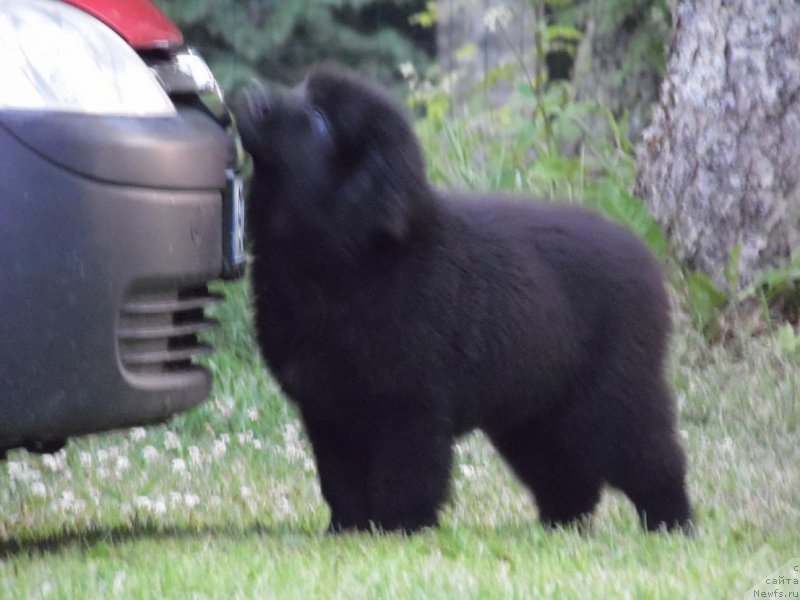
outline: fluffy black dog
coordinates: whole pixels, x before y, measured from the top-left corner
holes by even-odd
[[[235,111],[243,142],[255,162],[247,210],[254,258],[252,274],[258,342],[268,367],[300,411],[316,457],[323,496],[331,508],[331,530],[376,528],[411,531],[434,524],[448,491],[454,438],[477,427],[483,430],[533,494],[545,525],[565,525],[593,512],[605,483],[621,490],[632,500],[647,530],[688,526],[691,512],[685,488],[685,455],[676,440],[674,404],[662,371],[670,324],[660,265],[630,232],[575,206],[485,196],[471,197],[434,191],[427,181],[421,150],[403,111],[382,91],[346,71],[328,65],[312,71],[303,84],[288,94],[250,93]]]

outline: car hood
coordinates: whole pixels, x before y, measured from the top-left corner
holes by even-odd
[[[182,45],[183,37],[179,29],[154,5],[148,0],[63,0],[66,2],[81,9],[97,18],[113,29],[133,47],[139,50],[166,48]]]

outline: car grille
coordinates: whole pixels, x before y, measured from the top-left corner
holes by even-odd
[[[196,370],[193,360],[212,352],[212,346],[197,337],[215,327],[216,321],[205,316],[205,308],[222,299],[221,295],[209,291],[206,285],[188,288],[156,291],[140,291],[131,293],[124,303],[121,311],[117,333],[119,353],[123,366],[130,372],[138,374],[150,374]]]

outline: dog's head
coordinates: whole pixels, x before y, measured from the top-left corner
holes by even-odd
[[[401,243],[413,235],[415,223],[424,220],[430,197],[421,150],[409,122],[400,106],[383,91],[350,72],[327,64],[312,70],[303,83],[287,93],[274,93],[264,90],[250,90],[236,105],[235,112],[244,147],[253,157],[254,173],[249,201],[255,221],[269,220],[275,228],[280,225],[288,235],[318,237],[308,243],[330,242],[349,254],[359,253],[378,244]],[[251,227],[261,227],[257,221]]]

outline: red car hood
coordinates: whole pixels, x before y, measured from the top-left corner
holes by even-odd
[[[102,21],[117,32],[121,36],[133,47],[137,49],[150,49],[170,47],[183,44],[183,36],[178,28],[148,0],[63,0],[81,9]]]

